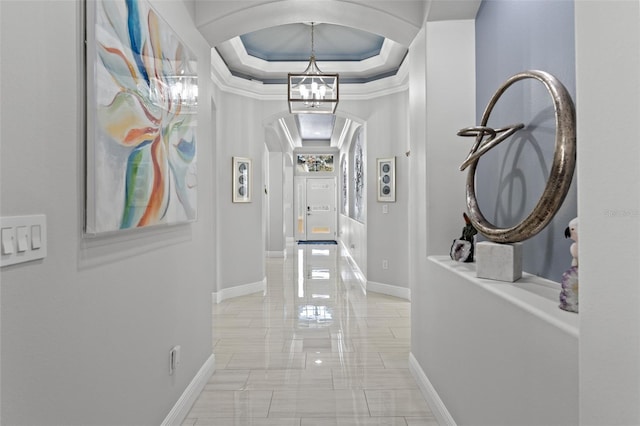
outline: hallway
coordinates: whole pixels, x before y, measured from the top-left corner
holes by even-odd
[[[287,247],[287,259],[266,259],[267,294],[257,294],[231,299],[213,306],[213,339],[215,359],[215,372],[185,420],[184,425],[270,425],[274,426],[351,425],[437,425],[408,368],[408,357],[410,349],[410,302],[401,299],[374,293],[364,294],[358,274],[351,267],[339,245],[293,245]]]

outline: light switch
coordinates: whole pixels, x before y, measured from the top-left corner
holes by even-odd
[[[21,226],[16,228],[17,238],[17,250],[19,253],[27,251],[29,247],[28,240],[28,228],[25,226]]]
[[[384,214],[388,214],[388,206],[387,204],[383,204],[382,207],[382,213]]]
[[[31,249],[34,250],[40,249],[42,245],[41,230],[41,226],[39,225],[34,225],[32,226],[31,227]]]
[[[2,228],[1,232],[1,236],[2,254],[5,255],[9,255],[14,253],[14,232],[13,228]]]
[[[10,265],[20,264],[46,258],[47,254],[47,238],[46,215],[31,215],[0,217],[2,256],[0,264],[3,268]]]

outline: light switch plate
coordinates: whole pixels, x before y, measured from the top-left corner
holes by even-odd
[[[28,262],[44,258],[47,254],[46,215],[30,215],[26,216],[22,216],[0,217],[0,226],[2,229],[2,245],[1,266],[3,267],[19,263]]]

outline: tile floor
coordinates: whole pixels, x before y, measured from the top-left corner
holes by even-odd
[[[186,419],[183,425],[284,426],[380,425],[397,426],[438,426],[408,369],[408,356],[410,348],[410,303],[401,299],[374,293],[365,295],[357,275],[337,245],[290,245],[285,259],[267,259],[267,294],[256,294],[228,300],[213,307],[213,338],[216,370]]]

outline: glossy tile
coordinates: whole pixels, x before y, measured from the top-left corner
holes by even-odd
[[[215,371],[184,422],[185,426],[217,425],[228,426],[419,426],[436,426],[435,420],[409,371],[410,333],[410,305],[408,301],[381,294],[367,293],[338,246],[288,246],[286,259],[266,259],[267,291],[227,300],[212,307],[213,350],[215,357]]]
[[[247,389],[260,390],[293,390],[298,389],[302,391],[309,389],[333,389],[333,380],[331,370],[314,369],[312,370],[304,369],[296,370],[292,369],[280,370],[271,369],[273,370],[251,370],[246,385]]]
[[[319,352],[331,352],[335,353],[350,352],[354,351],[353,345],[350,341],[346,341],[342,339],[335,339],[327,338],[321,339],[310,338],[306,339],[294,339],[285,341],[283,345],[283,351],[287,352],[291,351],[312,353]]]
[[[349,417],[337,418],[302,418],[301,426],[406,426],[407,424],[403,417],[361,417],[347,418]]]
[[[217,369],[209,380],[204,389],[208,391],[215,390],[245,390],[248,378],[249,378],[250,370],[235,370]]]
[[[225,369],[232,355],[231,353],[215,353],[215,359],[214,366],[215,370],[224,369]]]
[[[415,417],[427,417],[432,415],[430,410],[420,391],[416,390],[364,390],[370,411],[371,416],[392,417],[396,416]]]
[[[365,389],[369,390],[376,389],[418,389],[415,380],[408,369],[385,369],[367,368],[365,369],[358,369],[346,370],[336,369],[332,370],[333,383],[335,389]]]
[[[402,339],[410,339],[411,337],[411,329],[408,327],[391,327],[390,330],[395,338]]]
[[[271,340],[266,338],[252,339],[221,338],[214,344],[214,353],[235,353],[239,352],[254,353],[277,352],[282,352],[284,340]]]
[[[303,392],[297,391],[274,391],[269,414],[270,417],[284,417],[288,415],[296,417],[322,417],[330,413],[337,417],[369,416],[369,411],[363,391],[345,390],[326,390],[308,389]]]
[[[195,419],[195,423],[188,425],[191,426],[299,426],[302,419],[294,418],[265,418],[245,417],[243,418],[203,418]]]
[[[357,351],[370,352],[376,351],[377,352],[410,352],[410,339],[390,338],[353,338],[352,341]]]
[[[214,329],[213,334],[213,338],[235,338],[254,339],[258,339],[266,337],[268,329],[266,328],[253,328],[226,327],[222,328],[218,328]],[[251,320],[244,320],[247,321]]]
[[[405,418],[406,421],[408,426],[440,426],[435,418],[436,417],[431,416],[429,417],[409,417]]]
[[[253,353],[234,353],[230,360],[227,364],[226,369],[301,369],[306,367],[306,355],[303,353],[289,353],[277,352],[262,353],[257,352]]]
[[[383,362],[385,368],[409,368],[409,351],[405,352],[380,352],[379,354]]]
[[[266,418],[269,412],[269,408],[273,392],[269,391],[226,391],[214,390],[212,391],[204,390],[194,404],[188,416],[196,418],[215,417],[233,417],[242,419],[256,417]]]
[[[317,352],[313,353],[307,353],[307,369],[325,369],[329,368],[334,369],[373,368],[384,368],[382,360],[377,352],[369,353],[358,352],[348,353],[330,353]]]

